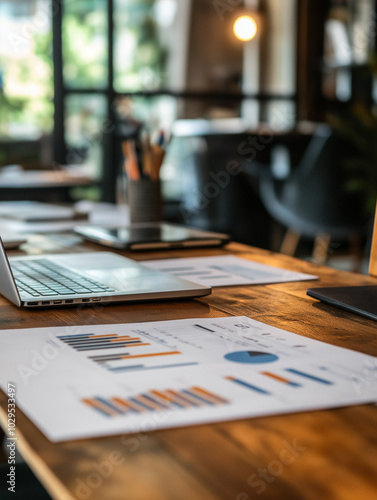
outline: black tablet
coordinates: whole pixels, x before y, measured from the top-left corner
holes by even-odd
[[[307,290],[307,295],[332,305],[371,319],[377,320],[377,286],[370,285],[372,286],[345,286],[337,287],[315,288]]]
[[[194,247],[209,247],[222,246],[230,241],[230,237],[226,234],[204,231],[184,226],[167,223],[143,223],[120,227],[86,226],[79,226],[75,227],[75,232],[80,235],[89,240],[112,248],[132,250],[131,251],[181,248]]]

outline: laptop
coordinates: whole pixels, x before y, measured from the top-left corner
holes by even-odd
[[[336,307],[338,307],[373,320],[377,320],[377,286],[371,285],[367,286],[352,286],[330,287],[307,289],[307,295]]]
[[[132,260],[109,252],[101,252],[79,253],[7,258],[3,243],[0,237],[0,293],[10,301],[20,307],[34,308],[38,307],[67,306],[86,304],[189,298],[204,296],[211,293],[211,287],[198,285],[163,272],[152,270],[139,264]]]
[[[229,235],[207,231],[200,230],[176,224],[161,222],[163,223],[146,223],[132,224],[128,226],[120,227],[82,226],[78,226],[74,229],[76,233],[91,241],[114,248],[134,251],[164,249],[184,248],[191,247],[217,247],[222,246],[230,241]]]

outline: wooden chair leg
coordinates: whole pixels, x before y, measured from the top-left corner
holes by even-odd
[[[312,255],[313,261],[319,264],[324,264],[329,256],[329,249],[331,240],[331,236],[326,233],[322,233],[317,235],[314,242],[314,246]]]
[[[371,251],[369,266],[369,274],[376,277],[377,275],[377,215],[377,205],[376,208],[374,220]]]
[[[296,252],[297,248],[301,235],[290,229],[288,229],[285,235],[280,248],[280,253],[291,256],[294,256],[295,252]]]
[[[357,234],[355,234],[349,237],[349,246],[350,254],[354,259],[354,264],[352,268],[352,272],[361,272],[362,265],[363,259],[363,250],[360,236]]]
[[[271,250],[276,252],[280,252],[281,242],[282,242],[283,232],[285,233],[285,231],[282,227],[281,225],[274,221],[271,221],[270,232],[270,239],[269,237],[270,244],[270,248]]]

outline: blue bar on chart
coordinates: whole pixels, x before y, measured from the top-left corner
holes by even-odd
[[[293,369],[289,368],[290,369],[286,369],[286,371],[301,377],[312,380],[319,383],[327,385],[333,385],[333,382],[330,381],[307,373],[300,370]]]
[[[242,380],[234,377],[228,376],[226,376],[225,379],[235,383],[243,387],[258,393],[260,394],[271,395],[271,393],[265,390]]]
[[[170,368],[183,367],[195,365],[198,365],[198,362],[189,362],[185,363],[168,364],[148,366],[142,364],[138,365],[123,366],[117,367],[112,367],[107,365],[103,365],[107,370],[117,373],[123,372],[138,371],[142,371],[159,369]]]
[[[125,347],[128,348],[144,346],[150,345],[138,337],[132,337],[128,335],[110,334],[104,335],[83,334],[79,335],[73,335],[59,336],[58,338],[63,342],[78,351],[85,351],[107,349],[112,349]]]
[[[138,354],[131,352],[125,352],[114,355],[88,356],[88,359],[97,363],[104,368],[114,373],[118,373],[134,371],[141,371],[164,368],[182,367],[199,364],[196,362],[187,362],[185,361],[179,362],[180,351],[164,351],[162,352],[146,352]],[[176,358],[178,355],[178,361]]]
[[[95,334],[90,334],[83,334],[58,336],[59,340],[63,342],[79,352],[83,352],[85,354],[88,350],[92,355],[87,356],[88,359],[96,363],[103,368],[114,373],[119,373],[131,371],[139,371],[175,367],[183,367],[199,364],[195,362],[184,360],[180,361],[175,359],[176,355],[181,355],[181,352],[172,350],[160,352],[150,352],[153,348],[152,344],[137,336],[114,334],[93,335]],[[123,352],[115,352],[111,349],[120,349],[124,349]],[[95,354],[96,349],[102,352],[100,354]]]
[[[81,401],[87,406],[104,416],[109,417],[131,414],[139,414],[147,412],[151,412],[176,409],[188,409],[206,407],[211,407],[229,404],[229,400],[218,395],[213,392],[198,386],[194,386],[186,389],[177,390],[167,389],[162,391],[154,390],[128,398],[117,397],[105,398],[98,396],[91,398],[83,398]]]

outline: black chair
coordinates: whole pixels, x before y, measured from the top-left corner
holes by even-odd
[[[324,262],[329,254],[330,240],[343,241],[349,240],[354,253],[360,260],[362,255],[360,237],[366,233],[368,221],[363,214],[360,196],[353,193],[348,192],[345,186],[345,177],[344,162],[351,153],[349,145],[334,133],[329,126],[323,124],[318,126],[298,166],[289,172],[285,179],[278,179],[274,174],[275,168],[273,164],[269,167],[259,165],[258,172],[260,181],[259,186],[260,196],[267,211],[273,218],[288,229],[280,250],[282,253],[294,255],[301,236],[315,240],[313,255],[316,261]],[[255,166],[249,168],[255,173]]]
[[[243,171],[242,164],[244,157],[238,153],[239,145],[247,139],[248,133],[229,134],[224,133],[216,133],[190,137],[173,137],[169,147],[166,165],[174,166],[174,177],[176,183],[182,186],[182,201],[179,206],[181,218],[177,221],[202,229],[221,232],[230,234],[235,241],[267,248],[269,244],[269,225],[270,219],[258,195],[256,182],[254,188],[250,186],[249,175]],[[233,176],[225,173],[229,163],[240,167]]]

